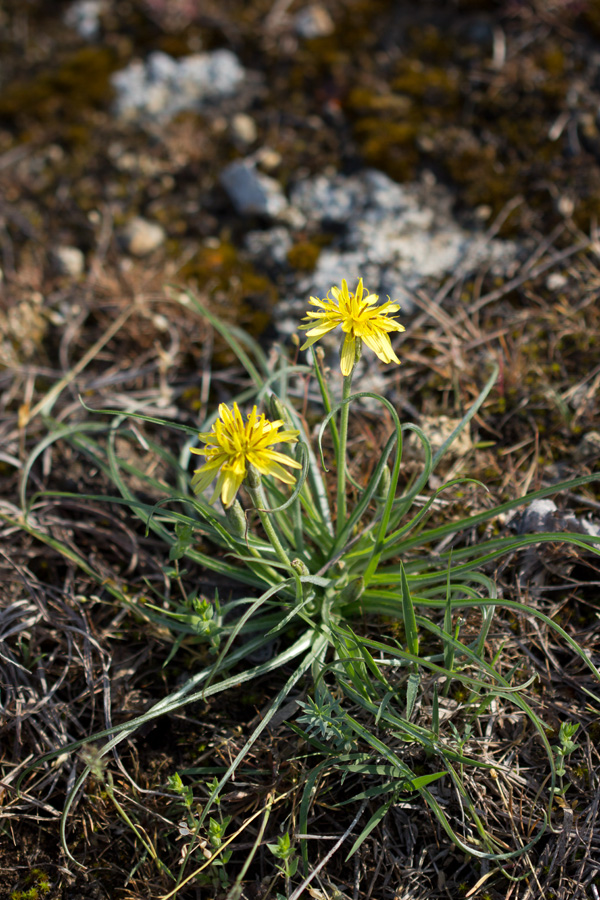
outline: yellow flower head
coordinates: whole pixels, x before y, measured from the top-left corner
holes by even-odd
[[[285,423],[281,420],[269,421],[263,413],[258,417],[256,405],[249,414],[245,425],[236,402],[231,410],[223,402],[219,407],[219,417],[214,424],[211,432],[200,433],[199,437],[207,446],[201,449],[191,447],[191,452],[205,456],[206,463],[193,474],[192,483],[195,492],[199,493],[206,489],[219,471],[219,477],[210,503],[220,494],[223,506],[230,507],[247,473],[247,467],[249,463],[264,475],[272,475],[287,484],[293,484],[296,478],[286,471],[282,465],[300,469],[300,463],[272,449],[272,445],[282,442],[296,442],[300,432],[296,430],[288,430],[278,433],[278,429]]]
[[[341,353],[341,371],[344,376],[348,376],[354,367],[356,356],[357,341],[362,341],[385,363],[400,362],[392,348],[388,332],[401,332],[405,330],[403,326],[387,316],[400,310],[399,304],[388,301],[377,307],[378,295],[371,294],[365,289],[361,277],[355,292],[349,292],[346,280],[342,280],[342,288],[332,287],[330,291],[334,299],[327,298],[322,300],[312,296],[308,302],[319,308],[319,311],[307,311],[308,322],[298,327],[307,331],[307,340],[301,349],[309,347],[327,333],[340,325],[346,334]]]

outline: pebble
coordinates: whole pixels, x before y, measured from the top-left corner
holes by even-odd
[[[577,459],[590,462],[595,459],[600,459],[600,432],[596,431],[590,431],[583,436],[575,452]]]
[[[259,215],[275,218],[287,208],[287,201],[279,184],[276,180],[257,171],[252,162],[240,160],[231,163],[221,172],[220,181],[235,208],[240,215],[247,216]]]
[[[546,286],[549,291],[559,291],[566,287],[568,280],[567,276],[559,272],[549,274],[546,280]]]
[[[294,244],[287,228],[279,225],[271,229],[264,231],[259,230],[248,232],[245,239],[245,245],[255,261],[264,266],[268,267],[274,265],[282,267],[286,264],[288,252]]]
[[[72,246],[59,246],[52,249],[51,256],[54,269],[57,273],[74,278],[81,276],[85,269],[85,257],[83,253],[79,248]]]
[[[252,144],[257,140],[258,132],[257,126],[255,120],[247,114],[243,113],[239,113],[234,115],[231,121],[231,130],[234,138],[242,145],[248,145]]]
[[[267,146],[264,146],[259,149],[254,156],[256,162],[264,171],[271,172],[275,170],[282,162],[282,158],[280,153],[274,149]]]
[[[294,18],[294,29],[297,35],[305,39],[311,39],[328,36],[335,30],[335,25],[327,9],[320,5],[312,4],[299,11]]]
[[[419,424],[430,442],[431,449],[434,454],[439,450],[460,424],[461,419],[440,415],[432,416],[422,415],[419,420]],[[473,448],[473,442],[468,423],[454,439],[447,449],[445,456],[446,461],[453,460],[466,456]],[[421,461],[425,460],[425,453],[421,442],[415,433],[411,431],[406,434],[403,446],[403,458],[408,462]]]
[[[112,83],[116,92],[115,113],[126,120],[154,121],[165,122],[181,110],[200,109],[205,105],[235,94],[245,78],[245,71],[236,55],[226,49],[193,54],[178,60],[160,51],[152,52],[145,62],[137,60],[112,75]]]
[[[514,521],[516,530],[518,534],[568,531],[595,536],[600,536],[600,525],[595,521],[576,516],[568,510],[560,510],[552,500],[543,498],[532,501],[521,514],[516,515]]]
[[[100,32],[100,18],[104,5],[103,0],[77,0],[68,7],[64,17],[64,21],[66,25],[76,31],[81,38],[87,41],[93,41],[99,38]]]
[[[166,233],[162,226],[157,223],[151,222],[141,217],[136,217],[129,222],[121,231],[120,236],[122,242],[127,252],[131,255],[137,257],[143,257],[151,253],[162,245],[166,238]]]

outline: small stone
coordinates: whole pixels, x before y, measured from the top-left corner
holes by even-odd
[[[271,172],[275,170],[282,162],[282,158],[280,153],[272,148],[265,146],[260,149],[255,155],[256,162],[264,171]]]
[[[51,251],[52,263],[57,273],[74,278],[81,276],[85,268],[85,258],[83,253],[79,248],[72,246],[61,246],[55,248]]]
[[[558,291],[564,288],[568,284],[568,279],[565,275],[561,273],[556,272],[549,275],[546,280],[546,286],[548,290],[553,291]]]
[[[237,161],[228,165],[222,172],[220,178],[221,183],[238,213],[249,216],[256,215],[275,217],[287,207],[287,201],[279,184],[276,180],[257,171],[254,165],[246,161]]]
[[[294,19],[294,30],[298,36],[307,39],[311,39],[328,36],[335,30],[335,25],[328,11],[322,5],[314,4],[306,7],[297,13]]]
[[[249,145],[255,142],[258,135],[258,131],[256,123],[252,117],[244,113],[239,113],[233,116],[231,123],[231,128],[234,138],[240,143],[244,145]]]
[[[486,204],[481,204],[476,207],[475,212],[475,218],[481,222],[485,222],[489,220],[492,215],[493,211],[492,207]]]
[[[122,231],[120,237],[127,252],[132,255],[138,257],[142,257],[151,253],[162,245],[166,239],[166,235],[165,231],[161,225],[149,221],[141,217],[136,217],[129,222]]]
[[[293,230],[298,231],[304,229],[307,223],[306,217],[297,209],[292,206],[285,206],[277,215],[277,220]]]
[[[575,452],[576,458],[580,460],[586,460],[591,461],[595,459],[600,459],[600,432],[596,431],[590,431],[583,436]]]
[[[575,204],[574,199],[566,195],[562,195],[558,200],[557,204],[557,209],[560,214],[569,219],[573,214],[575,208]]]
[[[287,255],[292,246],[292,240],[287,229],[280,225],[268,230],[252,231],[247,233],[244,244],[255,260],[266,266],[276,265],[281,267],[286,264]]]
[[[102,0],[76,0],[66,11],[64,19],[65,23],[69,28],[73,28],[83,40],[94,41],[99,37],[100,31],[100,16],[103,10],[103,4]]]

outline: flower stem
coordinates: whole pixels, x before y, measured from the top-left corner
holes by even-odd
[[[255,471],[247,475],[244,485],[247,490],[253,504],[258,513],[265,532],[279,560],[285,564],[286,568],[291,569],[291,564],[288,556],[267,513],[266,501],[263,488],[261,482],[260,475]]]
[[[337,506],[336,535],[340,534],[346,522],[346,451],[349,414],[349,404],[348,399],[351,393],[352,373],[343,377],[342,404],[340,417],[337,482]]]

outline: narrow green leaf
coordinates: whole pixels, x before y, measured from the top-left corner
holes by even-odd
[[[376,811],[371,817],[352,846],[345,860],[347,862],[359,848],[367,837],[382,820],[393,804],[395,798],[392,798],[380,807]]]
[[[418,672],[412,672],[409,676],[407,681],[406,698],[406,716],[407,720],[411,720],[415,705],[421,680]]]
[[[400,564],[401,586],[403,617],[407,646],[410,653],[414,656],[418,656],[419,652],[419,644],[417,627],[413,602],[405,570],[401,561]]]
[[[432,710],[432,730],[436,737],[439,738],[439,728],[440,724],[439,715],[439,708],[438,687],[436,682],[433,687]]]

